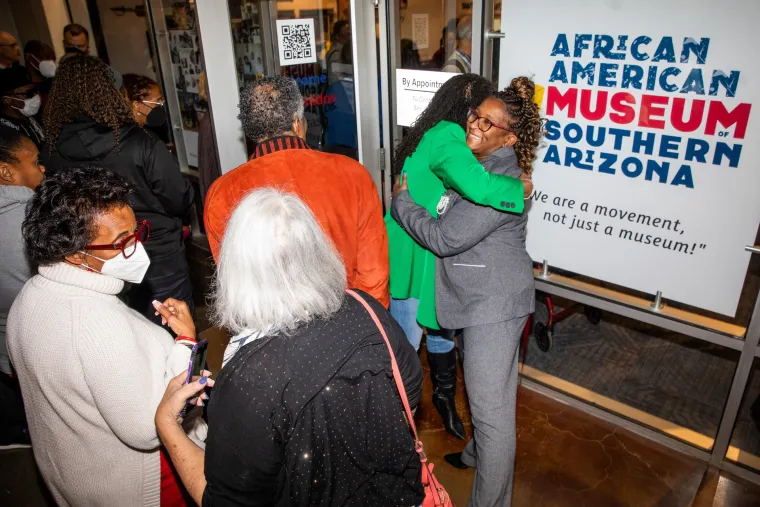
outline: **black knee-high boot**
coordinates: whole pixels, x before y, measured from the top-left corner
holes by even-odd
[[[428,359],[431,371],[431,380],[434,388],[433,397],[433,403],[442,418],[446,431],[457,438],[462,440],[466,438],[465,429],[456,409],[455,397],[456,389],[456,348],[447,353],[428,353]]]

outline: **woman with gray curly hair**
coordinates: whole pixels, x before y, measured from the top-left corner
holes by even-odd
[[[215,383],[204,378],[183,386],[182,375],[172,380],[156,413],[156,426],[188,491],[199,505],[355,505],[359,506],[418,505],[423,497],[420,462],[404,416],[393,378],[390,355],[378,327],[360,302],[346,295],[346,274],[341,258],[306,205],[297,196],[265,187],[246,195],[232,215],[224,235],[214,287],[213,305],[216,322],[234,333],[225,355],[225,364]],[[365,293],[359,294],[378,316],[394,352],[410,405],[416,407],[421,391],[421,367],[416,354],[401,329],[382,305]],[[208,408],[209,434],[205,453],[182,432],[180,414],[187,401],[212,384],[214,388]],[[162,314],[172,326],[184,318],[162,309]]]

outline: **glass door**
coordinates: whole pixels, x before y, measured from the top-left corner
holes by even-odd
[[[387,59],[383,60],[383,85],[388,87],[386,111],[391,120],[387,133],[391,140],[386,153],[386,165],[390,165],[392,151],[444,82],[460,73],[477,73],[490,78],[490,70],[493,59],[492,52],[485,55],[484,32],[493,30],[494,0],[457,1],[449,0],[402,0],[385,4],[385,14],[380,24],[386,26],[383,35],[387,50]],[[391,189],[393,174],[388,170],[383,187]],[[386,192],[384,203],[389,204],[390,192]]]
[[[166,106],[168,110],[174,149],[183,172],[197,175],[198,161],[198,130],[199,116],[207,113],[207,100],[203,84],[204,64],[197,26],[196,6],[194,1],[157,0],[149,2],[150,8],[150,20],[163,87]]]
[[[287,2],[251,2],[247,0],[228,0],[235,55],[237,79],[240,87],[265,76],[276,75],[288,76],[295,80],[304,98],[305,114],[308,123],[307,142],[313,149],[342,154],[358,160],[359,156],[356,117],[351,11],[349,0],[295,0]],[[252,152],[254,144],[249,141],[248,150]]]

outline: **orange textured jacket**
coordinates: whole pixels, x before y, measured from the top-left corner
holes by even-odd
[[[271,139],[259,144],[251,160],[218,178],[209,190],[205,202],[204,221],[213,257],[217,261],[225,228],[231,214],[245,195],[258,188],[271,187],[297,194],[313,212],[327,236],[331,238],[342,257],[346,269],[348,285],[369,293],[385,306],[389,305],[389,277],[388,240],[377,189],[367,170],[359,163],[347,157],[310,150],[301,138],[285,136]]]

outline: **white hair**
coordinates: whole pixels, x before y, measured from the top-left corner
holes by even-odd
[[[307,206],[295,195],[269,188],[253,191],[244,198],[232,214],[224,234],[218,266],[213,285],[213,305],[214,323],[227,328],[236,333],[249,330],[267,334],[273,332],[288,334],[300,326],[318,318],[328,318],[338,311],[344,300],[346,284],[346,273],[341,258]]]

